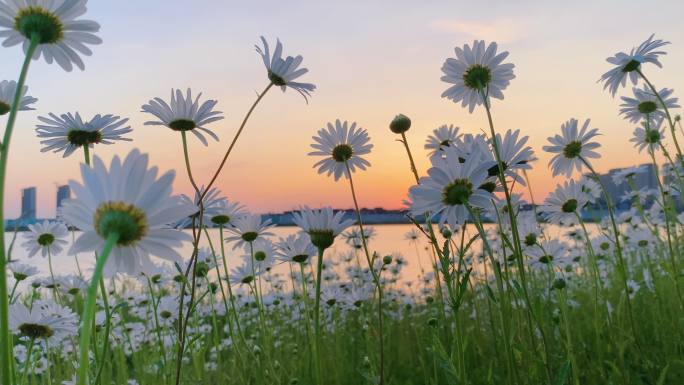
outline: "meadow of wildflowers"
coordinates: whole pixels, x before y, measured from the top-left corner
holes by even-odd
[[[515,79],[514,65],[498,44],[479,40],[457,47],[443,65],[444,97],[482,117],[486,132],[474,134],[450,124],[437,128],[427,139],[431,168],[417,169],[411,150],[411,120],[401,113],[391,120],[387,134],[396,136],[416,184],[409,189],[405,215],[414,225],[405,240],[416,247],[416,255],[383,255],[374,250],[375,229],[363,225],[354,176],[372,166],[364,157],[374,149],[368,131],[354,121],[338,119],[313,132],[310,155],[317,172],[331,177],[354,199],[353,219],[328,207],[301,207],[293,216],[298,233],[276,238],[273,223],[223,195],[214,185],[262,99],[275,87],[312,98],[317,86],[304,82],[303,56],[286,56],[283,44],[262,38],[255,48],[265,67],[264,85],[226,148],[218,148],[215,127],[224,117],[217,103],[197,91],[173,89],[169,98],[152,97],[140,108],[183,152],[186,168],[178,174],[152,166],[144,147],[115,157],[108,163],[90,153],[94,147],[130,140],[128,119],[106,113],[84,118],[79,112],[41,115],[35,129],[44,151],[83,158],[79,179],[69,182],[74,195],[59,211],[57,221],[37,223],[8,243],[0,236],[0,384],[150,385],[155,384],[654,384],[684,384],[684,305],[681,255],[684,250],[684,215],[678,213],[684,181],[684,157],[678,141],[684,135],[673,90],[652,85],[648,73],[659,69],[668,42],[651,36],[640,45],[607,58],[608,70],[598,80],[612,97],[625,92],[619,112],[633,126],[634,151],[648,158],[656,170],[657,190],[633,189],[631,209],[620,213],[591,162],[600,157],[600,131],[585,117],[563,121],[542,150],[553,154],[549,166],[554,174],[567,177],[543,202],[525,202],[523,193],[533,196],[527,175],[537,160],[524,131],[497,129],[492,99],[503,100],[507,86]],[[98,22],[85,19],[87,0],[0,0],[0,36],[5,47],[21,45],[25,59],[16,80],[0,81],[0,115],[7,119],[0,147],[0,231],[5,234],[3,201],[12,135],[21,111],[41,108],[38,99],[29,95],[30,62],[42,59],[67,71],[86,68],[82,57],[93,55],[90,46],[101,44]],[[193,174],[187,134],[223,157],[209,180],[197,180]],[[66,275],[53,272],[54,259],[78,256],[94,260],[94,269]],[[40,276],[36,267],[13,260],[11,251],[18,248],[49,265],[49,276]],[[631,185],[642,169],[632,167],[614,175],[615,183]],[[173,194],[174,178],[189,178],[194,196]],[[406,264],[420,264],[418,280],[401,279]],[[605,215],[594,223],[585,223],[584,211],[598,206]],[[561,237],[549,232],[550,225],[565,229]]]

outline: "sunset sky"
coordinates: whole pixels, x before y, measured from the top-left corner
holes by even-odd
[[[67,73],[57,66],[34,61],[28,77],[29,94],[38,98],[37,111],[20,113],[11,148],[6,200],[8,219],[19,215],[20,188],[38,186],[38,217],[54,216],[56,185],[78,176],[81,151],[63,160],[60,154],[42,153],[34,130],[38,115],[79,111],[84,116],[111,113],[131,118],[133,141],[96,147],[95,153],[108,160],[115,154],[125,155],[134,147],[150,154],[152,164],[178,170],[175,185],[177,193],[191,191],[184,169],[180,134],[161,127],[142,125],[152,117],[140,112],[140,107],[156,95],[168,100],[170,89],[191,87],[206,98],[217,99],[227,119],[209,125],[222,139],[205,147],[190,135],[192,164],[199,183],[207,183],[249,106],[268,82],[262,61],[253,48],[263,34],[270,43],[280,37],[286,55],[302,54],[309,73],[300,80],[318,86],[308,105],[297,92],[273,89],[258,107],[216,185],[232,200],[238,200],[259,213],[288,210],[302,205],[352,207],[348,183],[317,174],[312,167],[316,160],[308,155],[312,135],[327,122],[338,118],[357,122],[369,131],[374,148],[368,159],[373,167],[355,176],[362,207],[400,208],[413,181],[403,148],[387,127],[394,114],[404,113],[414,121],[408,136],[422,175],[429,165],[423,147],[427,134],[444,123],[457,125],[465,132],[476,133],[487,128],[484,110],[477,108],[473,114],[440,96],[449,85],[440,81],[442,64],[457,46],[479,39],[498,42],[500,49],[509,51],[516,77],[505,91],[505,100],[492,103],[496,130],[522,129],[540,159],[530,177],[538,202],[563,178],[552,178],[547,165],[549,157],[540,149],[567,118],[592,118],[592,126],[600,128],[603,158],[594,164],[599,171],[648,161],[647,154],[638,154],[629,142],[634,126],[618,116],[619,98],[613,99],[596,81],[609,67],[604,58],[637,45],[651,35],[671,41],[661,69],[647,65],[644,70],[657,87],[674,88],[677,96],[684,88],[684,41],[684,2],[603,1],[599,2],[495,1],[486,2],[442,1],[256,1],[252,2],[147,0],[143,1],[90,1],[87,18],[100,22],[103,44],[94,48],[94,56],[85,58],[86,70]],[[0,79],[16,79],[23,56],[19,47],[0,48]]]

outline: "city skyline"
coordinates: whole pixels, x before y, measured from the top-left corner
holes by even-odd
[[[676,70],[684,60],[684,30],[677,18],[684,10],[683,3],[663,3],[660,22],[642,20],[639,3],[566,4],[545,9],[543,18],[534,0],[499,4],[498,8],[476,6],[465,16],[461,7],[446,1],[431,2],[418,9],[406,1],[353,5],[268,2],[269,14],[262,13],[264,4],[247,4],[237,12],[224,2],[213,1],[194,18],[188,18],[182,5],[155,1],[138,4],[91,3],[89,13],[102,24],[102,36],[107,48],[93,47],[94,55],[84,60],[88,71],[65,74],[41,61],[33,63],[28,81],[29,93],[39,99],[35,110],[20,113],[8,167],[7,217],[14,218],[20,214],[20,186],[35,186],[44,192],[55,179],[61,183],[79,177],[80,151],[65,159],[59,154],[40,152],[41,144],[34,131],[38,116],[79,111],[88,118],[97,113],[111,113],[130,118],[132,142],[97,146],[94,153],[107,161],[115,154],[124,155],[134,148],[150,154],[150,162],[163,170],[176,169],[175,192],[191,194],[192,188],[185,174],[180,135],[167,129],[147,126],[139,107],[155,96],[167,98],[170,88],[192,87],[194,92],[219,101],[217,108],[225,113],[226,120],[211,124],[221,140],[205,146],[190,140],[191,162],[200,184],[206,184],[255,96],[266,84],[266,73],[254,47],[262,34],[270,41],[280,38],[287,52],[303,55],[307,81],[318,85],[308,104],[295,92],[273,89],[255,111],[216,185],[229,199],[242,202],[253,212],[277,212],[296,208],[301,205],[351,207],[347,187],[315,172],[310,152],[311,136],[328,122],[339,118],[357,122],[369,131],[374,148],[368,159],[373,166],[356,178],[362,207],[400,208],[414,182],[403,147],[387,126],[398,112],[410,116],[414,123],[407,135],[421,176],[430,166],[423,145],[428,134],[442,124],[454,124],[467,133],[480,133],[486,126],[486,117],[481,109],[473,113],[439,96],[448,86],[440,80],[442,62],[454,54],[454,47],[480,39],[498,42],[501,50],[509,51],[516,74],[502,100],[493,102],[495,130],[521,129],[538,158],[530,177],[537,204],[565,178],[552,176],[547,166],[550,156],[542,151],[546,138],[558,132],[561,124],[571,117],[592,119],[592,127],[599,127],[602,158],[593,163],[599,172],[648,160],[647,154],[638,154],[629,141],[634,126],[618,115],[620,99],[611,97],[596,81],[609,67],[604,58],[643,42],[651,34],[671,42],[662,61],[665,68],[650,67],[648,75],[657,87],[674,88],[676,97],[684,87],[684,75]],[[195,31],[190,39],[184,32],[150,27],[149,13],[173,25],[183,25]],[[37,216],[54,217],[53,197],[37,197]],[[0,70],[6,74],[16,73],[22,61],[17,53],[0,62]],[[307,26],[291,24],[292,18],[316,15]],[[341,31],[326,27],[343,21],[346,27]],[[577,19],[585,21],[581,29],[576,28]],[[620,95],[632,92],[628,86]],[[580,52],[583,60],[573,59]]]

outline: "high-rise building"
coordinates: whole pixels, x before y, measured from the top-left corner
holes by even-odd
[[[21,214],[20,218],[26,220],[31,220],[36,219],[36,208],[37,192],[36,187],[30,187],[22,190],[22,194]]]
[[[624,169],[618,168],[612,169],[607,173],[599,176],[614,204],[618,205],[622,202],[629,206],[629,202],[623,202],[623,199],[627,193],[632,191],[634,187],[638,190],[645,188],[648,189],[653,189],[657,188],[657,182],[655,170],[653,164],[643,164],[638,166],[642,171],[635,174],[632,178],[633,186],[631,186],[627,183],[615,184],[613,177],[616,173],[620,172]],[[601,197],[598,201],[605,205],[605,200]]]
[[[70,187],[67,185],[60,185],[62,186],[58,186],[57,190],[56,201],[56,206],[58,210],[62,205],[63,201],[70,198]]]

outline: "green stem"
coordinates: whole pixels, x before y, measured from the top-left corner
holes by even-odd
[[[379,377],[379,385],[384,385],[384,342],[383,319],[382,305],[383,293],[382,294],[383,289],[378,272],[375,272],[374,265],[374,258],[371,257],[367,244],[366,235],[363,225],[363,221],[357,199],[351,171],[348,161],[345,161],[346,172],[349,179],[351,191],[358,223],[361,234],[362,245],[365,253],[370,272],[372,276],[378,292],[378,322],[380,358]]]
[[[119,233],[112,232],[108,234],[105,244],[101,253],[97,259],[96,264],[87,293],[86,302],[84,306],[83,315],[81,322],[79,348],[80,352],[78,373],[77,380],[77,385],[87,385],[88,370],[89,364],[89,350],[90,340],[92,336],[93,321],[95,314],[96,302],[98,286],[103,273],[103,270],[111,251],[116,244],[119,238]]]
[[[628,315],[631,329],[635,342],[638,345],[636,330],[631,303],[629,287],[627,283],[627,270],[623,255],[620,239],[620,232],[613,212],[614,208],[613,204],[607,189],[597,173],[591,165],[583,156],[578,157],[589,170],[601,187],[608,207],[608,211],[615,239],[615,247],[618,260],[618,265],[626,297],[626,302],[628,310]]]
[[[416,183],[419,183],[419,177],[415,163],[411,153],[410,148],[407,142],[407,139],[404,132],[401,133],[402,138],[401,142],[404,144],[407,154],[408,155],[411,167],[411,170],[414,176],[415,177]]]
[[[322,270],[323,262],[324,248],[319,247],[318,252],[316,276],[315,289],[314,318],[315,338],[315,353],[314,355],[317,383],[322,383],[321,380],[320,349],[321,344],[320,343],[321,332],[320,321],[320,308],[321,286]]]
[[[85,163],[86,165],[90,166],[90,151],[89,146],[88,144],[84,144],[83,147]]]
[[[12,342],[9,330],[9,309],[7,281],[7,260],[4,237],[5,230],[4,217],[4,193],[9,150],[11,138],[21,100],[22,93],[26,80],[30,63],[34,53],[39,43],[39,36],[35,33],[31,37],[20,73],[14,98],[9,114],[6,128],[0,149],[0,383],[9,385],[13,384],[11,372],[12,358]]]

